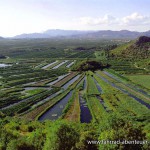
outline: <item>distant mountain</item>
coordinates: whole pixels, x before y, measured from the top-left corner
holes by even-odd
[[[48,30],[42,33],[38,33],[24,34],[18,35],[12,38],[19,38],[17,39],[24,38],[50,38],[59,37],[66,38],[89,39],[134,39],[141,36],[150,36],[150,31],[144,32],[140,32],[124,30],[118,31],[105,30],[97,31],[88,31],[70,30],[61,30],[58,29],[54,30]]]
[[[57,29],[53,30],[49,30],[45,31],[42,33],[38,33],[24,34],[18,35],[12,38],[46,38],[61,37],[67,37],[77,35],[82,35],[93,32],[94,31],[85,31],[71,30],[62,30]]]
[[[49,38],[50,36],[46,34],[42,33],[32,33],[28,34],[24,34],[18,35],[12,38],[19,39],[32,39],[35,38],[33,39],[40,38]]]
[[[98,31],[94,33],[90,33],[85,35],[86,37],[91,38],[96,38],[111,39],[134,39],[140,36],[145,36],[143,35],[147,36],[150,36],[150,31],[144,32],[128,31],[129,30],[114,31],[108,30],[104,30],[102,31]]]
[[[128,58],[141,59],[150,58],[150,37],[144,36],[139,37],[137,40],[136,40],[124,45],[117,48],[111,51],[112,56],[117,57]]]
[[[4,38],[0,36],[0,39],[4,39]]]
[[[49,35],[50,36],[66,36],[79,35],[83,35],[88,33],[92,33],[95,31],[87,31],[73,30],[64,30],[57,29],[53,30],[48,30],[42,33]]]

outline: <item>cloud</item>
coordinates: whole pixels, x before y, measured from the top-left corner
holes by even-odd
[[[150,25],[150,16],[145,16],[136,12],[131,14],[130,15],[119,18],[113,17],[115,16],[109,15],[107,14],[102,17],[93,18],[91,17],[83,17],[78,20],[81,23],[79,24],[90,26],[100,26],[98,27],[107,26],[112,26],[110,27],[115,26],[113,27],[118,26],[120,28],[128,28],[133,27],[137,26],[135,27],[139,27],[143,28],[142,27]]]
[[[107,14],[103,17],[96,18],[88,17],[83,17],[79,19],[81,24],[86,25],[103,25],[107,24],[107,25],[116,23],[117,19],[114,17],[110,15]]]
[[[122,18],[122,23],[126,24],[127,25],[134,25],[132,26],[139,25],[146,25],[150,24],[150,17],[149,16],[145,16],[140,14],[136,12],[137,13],[133,13],[130,15]]]

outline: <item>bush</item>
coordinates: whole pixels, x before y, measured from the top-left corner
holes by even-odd
[[[76,142],[79,141],[79,134],[75,131],[76,130],[68,125],[64,124],[62,124],[58,130],[56,134],[57,136],[57,141],[56,141],[58,144],[57,150],[70,150],[74,147],[75,147]]]

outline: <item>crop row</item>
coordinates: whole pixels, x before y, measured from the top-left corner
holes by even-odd
[[[103,117],[107,117],[108,114],[100,102],[96,96],[87,96],[87,100],[90,110],[92,114],[92,116],[96,122],[100,122],[103,118]]]
[[[22,113],[22,112],[26,111],[32,107],[32,105],[40,101],[49,96],[58,91],[58,89],[54,88],[56,89],[49,90],[51,91],[46,91],[40,94],[36,95],[35,96],[28,99],[27,100],[13,106],[9,108],[3,110],[1,111],[8,115],[14,115],[18,113]]]
[[[150,98],[137,91],[136,90],[136,89],[130,87],[125,85],[124,83],[116,81],[116,80],[107,75],[102,72],[98,72],[100,75],[109,81],[113,83],[115,83],[115,85],[116,85],[120,88],[125,90],[134,95],[136,95],[136,97],[140,98],[147,103],[149,103],[150,105]]]
[[[62,115],[61,118],[69,121],[80,122],[80,108],[79,101],[79,97],[78,93],[79,95],[79,90],[77,89],[75,89],[72,96],[64,110]]]
[[[141,115],[150,113],[149,112],[149,109],[146,107],[142,105],[136,101],[132,98],[128,97],[127,95],[121,94],[116,94],[116,96],[119,100],[118,103],[119,107],[121,107],[123,109],[129,110],[127,111],[130,112],[135,115],[139,115],[137,116]]]
[[[63,85],[74,77],[78,74],[77,72],[73,72],[61,80],[54,84],[54,86],[59,87],[63,86]]]
[[[45,84],[47,84],[57,79],[57,77],[52,77],[52,78],[41,80],[31,85],[32,87],[35,86],[35,87],[38,86],[36,87],[43,86],[48,86]]]
[[[48,101],[47,101],[43,104],[38,106],[38,107],[35,108],[31,111],[26,114],[23,115],[23,117],[29,119],[33,120],[34,119],[38,119],[38,117],[40,117],[43,113],[49,109],[55,104],[58,102],[66,95],[72,90],[75,89],[75,88],[83,78],[84,77],[84,73],[79,79],[70,85],[68,89],[60,93],[53,98]]]
[[[45,69],[48,70],[49,70],[61,63],[63,61],[58,60],[60,61],[58,61],[50,66]]]
[[[98,79],[96,75],[95,78],[97,78],[97,80],[100,84],[102,86],[105,90],[105,92],[107,88],[109,89],[110,89],[110,92],[108,94],[107,92],[102,94],[101,95],[102,98],[109,108],[110,108],[114,111],[118,112],[118,114],[120,110],[125,112],[131,115],[139,115],[144,113],[148,113],[148,108],[142,105],[138,102],[133,99],[133,98],[128,96],[128,95],[116,90],[114,87],[111,87],[111,90],[110,88],[110,85],[108,83],[102,84],[100,83],[104,83],[105,82],[101,79],[100,78]]]
[[[87,75],[87,92],[89,95],[94,94],[100,94],[94,81],[92,75],[88,74]]]

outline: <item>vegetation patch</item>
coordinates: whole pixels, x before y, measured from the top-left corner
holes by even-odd
[[[126,75],[127,79],[128,78],[133,82],[147,88],[148,89],[150,89],[150,75]]]
[[[88,71],[89,70],[94,71],[99,69],[102,70],[105,68],[109,68],[111,66],[109,64],[105,64],[97,61],[84,61],[86,62],[82,62],[78,67],[77,65],[77,70],[80,71]]]

